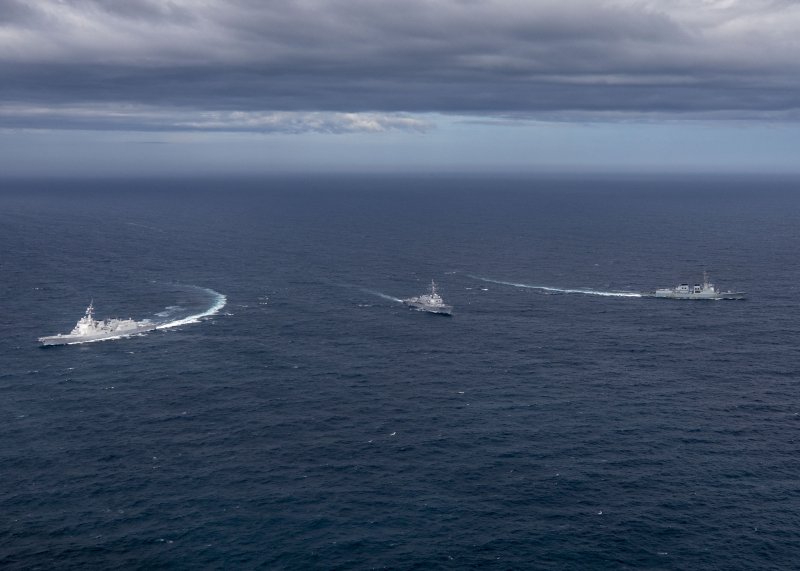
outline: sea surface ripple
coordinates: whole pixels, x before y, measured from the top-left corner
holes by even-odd
[[[796,182],[773,179],[668,178],[348,177],[249,180],[5,181],[0,186],[1,299],[0,338],[0,569],[66,568],[485,569],[796,569],[800,542],[800,330],[799,199]],[[90,299],[112,316],[157,317],[173,327],[111,342],[41,349],[36,337],[70,330]],[[627,295],[700,278],[706,268],[721,287],[748,291],[747,301],[687,303]],[[396,300],[423,293],[432,278],[455,311],[452,320],[410,311]]]

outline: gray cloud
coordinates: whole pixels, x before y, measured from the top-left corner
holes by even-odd
[[[800,26],[800,3],[789,1],[763,0],[537,0],[409,0],[402,2],[379,0],[230,1],[76,0],[27,2],[0,0],[0,125],[97,128],[172,129],[326,131],[422,128],[403,113],[441,113],[538,117],[610,118],[643,116],[752,118],[759,117],[795,119],[800,105],[800,44],[795,35]],[[129,110],[115,117],[108,109]]]

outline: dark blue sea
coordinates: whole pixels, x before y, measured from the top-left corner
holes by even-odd
[[[5,180],[0,190],[0,569],[608,569],[798,569],[800,533],[800,180],[772,178],[672,177],[350,176],[249,179]],[[145,318],[171,326],[127,339],[41,348],[37,337],[69,332],[92,299],[99,316]],[[705,269],[721,288],[748,291],[746,301],[685,302],[619,295],[701,280]],[[455,313],[451,318],[411,311],[396,300],[423,293],[432,278]]]

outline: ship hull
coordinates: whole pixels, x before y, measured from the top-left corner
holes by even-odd
[[[43,337],[38,339],[42,346],[51,346],[75,344],[115,339],[129,336],[144,332],[151,331],[156,329],[156,325],[148,325],[120,331],[110,332],[105,332],[94,335],[59,335]]]
[[[711,294],[699,293],[695,294],[691,293],[677,293],[673,292],[667,293],[656,292],[650,295],[653,297],[665,299],[688,300],[741,300],[745,299],[745,292],[719,292]]]
[[[404,301],[403,303],[408,307],[415,310],[435,314],[447,316],[452,316],[452,306],[432,306],[415,302],[410,302]]]

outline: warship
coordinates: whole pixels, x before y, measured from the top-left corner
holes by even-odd
[[[452,314],[452,306],[445,304],[442,298],[437,292],[435,283],[432,279],[431,284],[430,292],[422,295],[402,300],[403,303],[410,308],[421,311],[448,316]]]
[[[131,319],[106,319],[100,322],[94,318],[94,311],[93,302],[91,302],[84,315],[77,323],[70,333],[43,337],[37,339],[44,346],[72,344],[116,338],[156,329],[156,324],[148,320],[138,321]]]
[[[704,271],[704,279],[702,284],[694,284],[692,287],[687,284],[681,284],[673,288],[663,288],[655,290],[651,295],[658,298],[679,299],[716,300],[739,300],[745,298],[745,292],[721,291],[710,281],[708,273]]]

